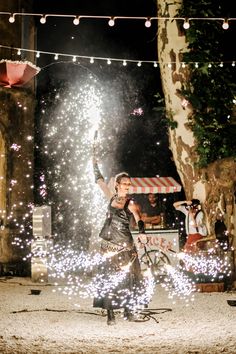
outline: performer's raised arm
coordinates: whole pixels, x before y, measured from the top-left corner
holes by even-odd
[[[93,158],[93,166],[95,181],[99,186],[108,200],[110,200],[112,196],[112,193],[109,188],[105,181],[103,176],[99,168],[98,163],[96,159],[97,158]]]

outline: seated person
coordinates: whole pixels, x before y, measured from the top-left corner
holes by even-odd
[[[157,197],[155,194],[151,193],[149,193],[148,196],[148,200],[146,204],[142,208],[141,215],[142,219],[146,225],[147,227],[147,224],[151,224],[151,226],[159,225],[162,226],[163,220],[163,214],[160,209],[157,202]]]

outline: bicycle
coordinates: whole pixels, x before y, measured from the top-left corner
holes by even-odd
[[[143,243],[144,254],[141,256],[140,261],[142,265],[142,263],[145,265],[150,269],[152,274],[155,279],[156,280],[160,280],[164,277],[166,276],[165,265],[170,265],[170,262],[171,263],[169,258],[164,252],[159,249],[153,249],[147,250],[148,245],[144,244]]]

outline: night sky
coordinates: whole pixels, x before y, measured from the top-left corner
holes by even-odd
[[[109,91],[122,96],[120,121],[125,121],[125,130],[119,132],[121,137],[118,143],[118,149],[116,155],[117,164],[115,173],[120,169],[128,170],[130,174],[139,176],[168,175],[178,178],[168,147],[168,142],[165,125],[161,121],[161,115],[154,112],[154,108],[157,104],[156,94],[161,92],[159,69],[150,64],[144,64],[138,68],[136,63],[128,63],[127,67],[123,67],[122,62],[113,62],[109,66],[105,61],[96,61],[91,65],[88,59],[79,59],[80,64],[72,64],[71,58],[59,57],[57,63],[52,55],[41,55],[37,64],[43,69],[37,79],[38,91],[38,98],[47,93],[50,87],[57,87],[66,82],[74,83],[76,77],[79,80],[90,73],[96,77],[105,86],[109,86]],[[47,23],[43,25],[38,22],[38,50],[65,53],[73,55],[85,55],[93,57],[100,56],[107,58],[119,58],[139,60],[157,60],[157,22],[153,21],[151,28],[145,28],[144,21],[136,20],[117,20],[114,27],[109,27],[106,19],[82,19],[78,26],[73,25],[71,18],[53,18],[47,18]],[[66,4],[58,2],[56,6],[52,6],[53,2],[41,1],[35,1],[35,12],[44,13],[97,15],[156,16],[156,2],[151,0],[147,1],[87,1],[81,4],[76,1],[67,1]],[[132,112],[141,107],[143,111],[142,116],[132,115]],[[114,115],[114,111],[107,105],[107,115]],[[132,142],[127,149],[127,133]],[[143,145],[141,147],[138,141],[142,141]],[[113,107],[116,111],[120,107]],[[108,129],[107,135],[111,134]],[[111,97],[108,101],[112,101]]]
[[[55,52],[62,52],[74,55],[74,54],[85,55],[93,57],[120,58],[142,60],[157,60],[156,37],[157,26],[153,21],[151,28],[144,27],[144,22],[137,20],[117,20],[114,27],[109,26],[106,19],[81,19],[79,25],[75,26],[72,22],[72,18],[54,18],[48,18],[45,25],[38,24],[38,49]],[[151,0],[145,1],[99,1],[86,1],[86,4],[71,0],[66,2],[66,10],[64,3],[57,2],[57,6],[52,6],[52,2],[35,0],[35,12],[66,14],[102,15],[147,16],[156,16],[155,2]],[[51,56],[43,56],[38,63],[43,67],[53,61]],[[90,70],[92,65],[88,65],[88,60],[80,60],[81,64],[87,66]],[[100,67],[106,64],[100,60],[98,64],[102,72],[105,69]],[[57,67],[57,73],[61,69]]]
[[[144,22],[136,20],[117,20],[115,27],[109,27],[106,19],[82,19],[78,26],[73,25],[71,18],[65,19],[61,19],[49,18],[46,25],[38,27],[38,46],[42,46],[47,50],[64,51],[72,54],[76,54],[94,56],[123,57],[136,59],[153,60],[157,57],[156,52],[156,25],[153,21],[151,28],[145,28]],[[110,16],[114,15],[135,16],[156,16],[155,1],[151,0],[109,1],[91,1],[81,2],[70,0],[66,2],[57,2],[55,7],[55,1],[49,2],[45,0],[35,0],[35,12],[49,13],[95,15],[105,15]]]

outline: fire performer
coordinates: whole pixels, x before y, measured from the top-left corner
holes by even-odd
[[[124,308],[124,318],[130,321],[135,320],[135,308],[138,304],[138,293],[143,290],[141,269],[136,250],[130,229],[130,219],[132,214],[137,224],[140,234],[140,241],[147,242],[145,234],[144,224],[141,218],[139,207],[130,199],[128,195],[131,184],[131,177],[125,172],[119,173],[115,178],[115,194],[112,193],[105,181],[99,169],[96,158],[94,158],[93,165],[94,167],[95,181],[103,192],[106,197],[109,201],[105,223],[102,228],[99,235],[102,239],[101,244],[101,250],[102,254],[107,255],[107,260],[98,270],[105,278],[110,274],[119,274],[122,270],[126,269],[125,277],[119,282],[115,288],[109,290],[94,300],[94,307],[99,307],[107,310],[107,324],[111,325],[115,324],[115,320],[114,309]]]

